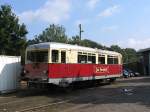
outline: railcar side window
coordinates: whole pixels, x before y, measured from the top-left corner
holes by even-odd
[[[98,63],[101,64],[105,64],[105,55],[99,55],[98,59]]]
[[[96,63],[96,56],[92,56],[92,63]]]
[[[118,58],[116,56],[114,59],[114,64],[118,64]]]
[[[83,52],[78,52],[78,63],[96,63],[96,55],[94,54],[84,52],[82,53]]]
[[[108,56],[108,64],[118,64],[118,57],[114,56]]]
[[[61,63],[66,63],[66,52],[65,51],[61,51]]]
[[[57,50],[52,50],[52,62],[57,63],[58,63],[59,59],[59,51]]]
[[[86,62],[91,63],[96,63],[96,56],[93,55],[89,56],[88,54],[88,61]]]
[[[78,55],[78,63],[87,63],[87,55]]]
[[[112,56],[108,56],[107,63],[109,64],[113,64],[113,57]]]
[[[87,63],[92,63],[92,56],[88,56],[88,60]]]

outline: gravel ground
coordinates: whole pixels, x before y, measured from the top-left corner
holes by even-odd
[[[119,79],[114,83],[110,85],[108,84],[102,84],[94,86],[89,85],[91,86],[77,88],[72,91],[67,93],[63,91],[62,92],[59,88],[43,89],[31,89],[23,88],[15,93],[4,95],[0,95],[0,112],[20,112],[24,111],[31,112],[150,112],[150,77],[135,77],[133,78],[123,79]],[[35,107],[38,107],[41,106],[40,108],[37,108],[29,110],[24,110]]]

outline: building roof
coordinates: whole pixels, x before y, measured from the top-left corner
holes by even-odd
[[[90,52],[100,52],[105,54],[120,55],[122,55],[120,53],[112,51],[97,49],[96,47],[95,49],[93,48],[85,47],[77,45],[66,44],[64,43],[48,42],[43,43],[35,44],[34,44],[27,47],[27,51],[29,49],[40,49],[38,48],[43,49],[51,48],[54,49],[69,49],[67,50],[72,49],[77,50],[81,51],[79,50]]]
[[[150,51],[150,48],[146,48],[144,49],[140,49],[138,52],[140,53]]]

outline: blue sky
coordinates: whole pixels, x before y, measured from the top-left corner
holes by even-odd
[[[137,50],[143,48],[150,47],[150,0],[0,0],[0,4],[9,4],[12,6],[13,10],[19,18],[21,23],[25,23],[29,32],[27,36],[28,39],[32,39],[36,35],[40,34],[49,24],[58,24],[62,25],[66,28],[66,32],[69,37],[76,35],[78,35],[79,30],[77,25],[81,23],[84,31],[81,37],[93,40],[104,45],[108,46],[116,44],[124,48],[129,47],[134,48]]]

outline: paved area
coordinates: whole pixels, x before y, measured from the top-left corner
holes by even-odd
[[[55,88],[45,89],[28,89],[24,88],[15,93],[4,95],[0,95],[0,112],[54,112],[150,112],[150,77],[133,77],[135,78],[123,79],[118,79],[115,83],[111,84],[102,84],[93,86],[79,87],[70,92],[65,92]]]

